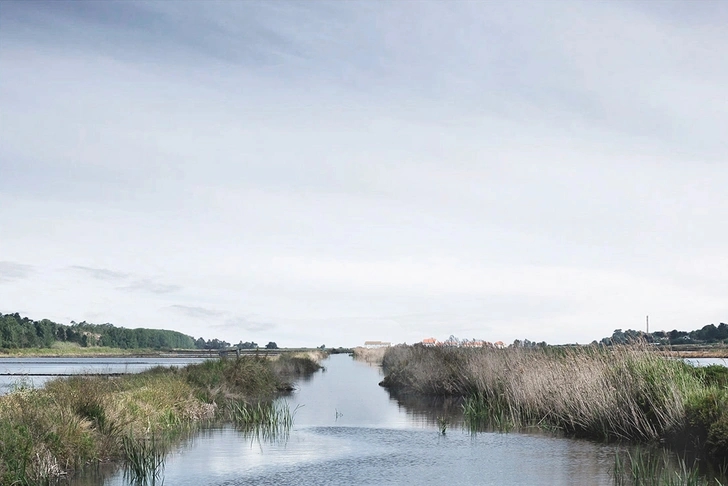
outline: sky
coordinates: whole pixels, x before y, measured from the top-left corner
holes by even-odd
[[[77,321],[177,330],[196,337],[297,346],[356,346],[367,340],[414,343],[428,337],[583,344],[611,335],[615,329],[644,329],[649,314],[651,330],[689,330],[728,320],[728,63],[728,3],[720,1],[301,1],[2,1],[0,14],[0,311],[66,323]]]

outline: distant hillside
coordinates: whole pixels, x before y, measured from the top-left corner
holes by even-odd
[[[648,333],[641,331],[629,330],[623,331],[620,329],[615,330],[612,336],[601,339],[602,344],[610,345],[617,344],[624,344],[640,340],[644,340],[650,343],[654,343],[667,345],[690,344],[703,344],[724,343],[728,344],[728,324],[721,323],[717,326],[711,324],[707,325],[700,329],[691,331],[681,331],[675,330],[669,331],[659,331]]]
[[[0,314],[0,348],[21,348],[50,347],[56,342],[68,342],[77,343],[83,347],[98,346],[132,349],[140,348],[151,349],[195,349],[195,341],[192,337],[176,331],[139,328],[135,329],[129,329],[108,324],[92,324],[84,322],[78,323],[73,322],[69,325],[60,324],[46,319],[35,321],[16,314]]]

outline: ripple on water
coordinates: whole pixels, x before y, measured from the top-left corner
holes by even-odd
[[[194,454],[183,453],[169,461],[165,473],[165,483],[182,485],[203,484],[235,485],[370,484],[446,484],[450,485],[479,484],[508,485],[559,484],[612,484],[609,471],[613,461],[614,448],[591,443],[537,435],[484,433],[473,435],[456,429],[443,436],[433,430],[342,427],[312,427],[294,432],[286,443],[262,444],[247,440],[231,429],[223,429],[207,436],[208,446],[196,439]]]

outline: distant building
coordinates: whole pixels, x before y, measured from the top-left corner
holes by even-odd
[[[431,347],[435,346],[437,344],[437,340],[434,338],[427,338],[422,340],[422,343],[424,346]]]
[[[494,346],[499,349],[501,349],[505,347],[504,343],[502,341],[498,341],[494,343]]]

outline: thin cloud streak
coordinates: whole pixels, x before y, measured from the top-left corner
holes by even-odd
[[[166,294],[180,291],[182,287],[178,285],[161,283],[148,279],[143,279],[139,280],[135,280],[128,285],[117,287],[118,289],[128,291],[137,292],[135,291],[148,292],[156,294]]]
[[[11,282],[15,280],[27,278],[31,276],[34,272],[33,266],[14,262],[4,261],[0,261],[0,282]]]
[[[201,307],[180,305],[173,305],[168,307],[168,309],[181,314],[189,317],[203,320],[222,316],[225,313],[218,311]]]
[[[78,271],[86,275],[99,280],[112,281],[124,280],[128,278],[129,274],[101,268],[93,268],[77,265],[68,267],[74,271]]]

